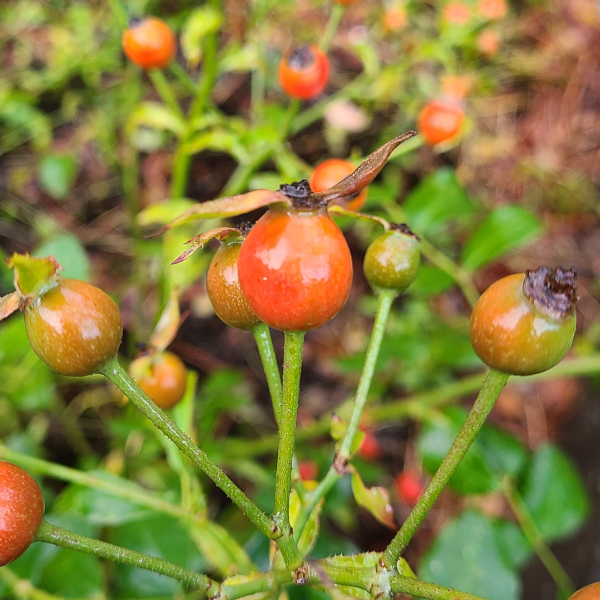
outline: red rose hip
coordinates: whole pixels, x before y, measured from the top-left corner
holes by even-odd
[[[0,461],[0,568],[21,556],[33,541],[41,524],[44,512],[44,501],[40,488],[36,482],[29,474],[19,467],[6,461]]]

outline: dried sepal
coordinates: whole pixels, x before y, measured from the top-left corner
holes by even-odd
[[[291,206],[291,201],[280,192],[262,189],[238,195],[200,203],[194,205],[160,229],[147,237],[154,237],[160,235],[173,227],[199,219],[234,217],[276,203],[282,203]]]
[[[178,264],[189,258],[192,254],[201,249],[211,240],[214,239],[222,240],[226,237],[234,232],[240,233],[238,229],[231,227],[220,227],[202,233],[192,238],[185,243],[192,245],[170,264]]]
[[[391,140],[377,149],[371,154],[349,175],[333,187],[321,192],[313,192],[313,197],[322,204],[328,203],[334,199],[348,197],[358,193],[372,182],[384,166],[392,153],[400,144],[418,134],[411,130]]]
[[[6,318],[19,309],[19,294],[15,291],[4,296],[0,298],[0,321]]]

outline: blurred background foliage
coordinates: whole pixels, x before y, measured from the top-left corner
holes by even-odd
[[[0,253],[54,254],[69,276],[91,281],[111,294],[121,308],[126,330],[121,359],[132,360],[138,343],[147,341],[171,288],[179,286],[181,306],[190,314],[170,348],[190,367],[189,393],[173,413],[177,421],[266,510],[273,508],[275,427],[258,356],[249,333],[226,328],[213,314],[202,281],[213,247],[172,268],[186,240],[215,223],[183,226],[158,239],[143,236],[182,212],[190,203],[309,177],[314,165],[331,156],[347,157],[356,164],[383,141],[415,126],[420,109],[431,99],[461,95],[467,120],[459,139],[430,148],[420,136],[403,145],[371,187],[364,211],[407,223],[422,237],[425,259],[411,291],[394,306],[363,426],[372,436],[375,450],[360,452],[354,462],[365,484],[388,487],[397,523],[407,516],[413,501],[397,475],[411,472],[417,489],[425,484],[448,448],[477,389],[482,366],[469,344],[468,321],[473,298],[501,275],[543,265],[579,268],[578,334],[570,361],[546,377],[511,384],[503,393],[491,419],[405,555],[421,577],[496,600],[556,597],[556,587],[541,566],[550,543],[570,539],[572,544],[555,547],[576,587],[600,578],[598,522],[600,406],[596,403],[600,234],[598,218],[600,170],[600,9],[594,0],[448,1],[359,0],[345,7],[320,0],[127,1],[128,16],[157,15],[177,32],[181,48],[166,77],[179,108],[164,102],[151,77],[123,59],[120,41],[126,13],[116,1],[5,0],[0,6]],[[49,521],[219,577],[268,566],[268,544],[205,478],[194,471],[115,391],[95,377],[75,381],[53,374],[33,355],[19,316],[0,324],[0,456],[28,468],[43,485]],[[349,302],[333,322],[307,336],[300,403],[298,458],[314,478],[325,473],[334,452],[328,430],[331,410],[344,417],[361,368],[376,303],[360,270],[364,250],[378,232],[374,224],[339,218],[355,258],[355,282]],[[34,545],[14,564],[0,570],[0,598],[90,598],[184,598],[185,590],[166,578],[49,546]],[[383,549],[393,533],[356,505],[348,477],[328,496],[314,557]],[[299,107],[279,90],[276,73],[281,55],[292,46],[320,42],[328,36],[332,75],[324,95]],[[188,113],[213,40],[216,45],[210,96],[200,114]],[[12,291],[10,273],[1,269],[0,293]],[[323,595],[313,590],[289,589],[290,598]],[[173,176],[173,160],[185,165],[183,179]],[[18,588],[24,578],[34,587]]]

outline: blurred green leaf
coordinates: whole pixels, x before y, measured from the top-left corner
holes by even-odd
[[[62,199],[66,197],[71,189],[77,174],[78,165],[76,160],[73,156],[63,155],[51,155],[44,158],[40,163],[38,169],[38,177],[41,188],[48,194],[55,199]]]
[[[393,511],[389,501],[389,491],[384,487],[379,486],[367,488],[358,473],[355,469],[352,474],[352,489],[354,497],[358,505],[367,510],[380,522],[394,530],[397,528],[396,524],[394,520]]]
[[[409,227],[419,234],[429,236],[438,232],[451,220],[455,220],[461,223],[466,223],[475,210],[475,205],[457,180],[454,171],[448,168],[441,168],[423,180],[409,195],[403,205]]]
[[[520,569],[533,554],[532,548],[520,527],[513,522],[501,519],[493,523],[498,548],[504,558],[506,564],[511,565],[516,569]]]
[[[516,438],[489,425],[485,425],[451,478],[449,486],[456,492],[465,495],[491,492],[498,488],[506,474],[516,476],[523,467],[526,459],[523,447]],[[417,444],[426,469],[432,474],[436,471],[457,435],[466,417],[466,411],[453,406],[445,411],[443,417],[426,423],[420,432]]]
[[[438,295],[443,293],[452,287],[454,281],[450,275],[436,267],[421,263],[415,279],[409,288],[408,293],[420,296],[427,297],[434,295]]]
[[[208,6],[203,6],[194,10],[190,15],[183,27],[180,38],[183,55],[191,66],[197,66],[201,59],[202,53],[202,44],[207,34],[218,31],[223,23],[223,15],[215,9]]]
[[[521,489],[524,503],[541,534],[546,540],[551,541],[564,538],[578,530],[584,522],[590,512],[590,503],[587,492],[576,467],[568,457],[556,446],[546,444],[539,447],[535,452],[528,467]]]
[[[61,273],[64,277],[88,281],[90,272],[90,264],[86,251],[75,235],[68,233],[61,233],[45,240],[34,250],[33,255],[39,257],[44,257],[53,255],[63,268]]]
[[[542,226],[538,218],[526,209],[518,206],[504,206],[491,211],[484,220],[471,235],[463,248],[462,259],[463,266],[468,270],[473,271],[491,262],[509,251],[525,244],[541,232]]]
[[[420,577],[428,581],[474,594],[492,600],[520,600],[520,583],[514,565],[506,561],[503,551],[499,547],[494,523],[478,512],[470,509],[445,525],[422,560],[419,570]]]
[[[129,117],[126,126],[126,130],[129,136],[132,137],[136,129],[142,126],[160,130],[165,130],[169,131],[178,137],[182,136],[185,130],[185,125],[181,119],[167,107],[161,103],[146,101],[137,105]]]
[[[156,556],[189,569],[202,572],[206,569],[206,564],[186,530],[178,521],[162,516],[158,516],[146,520],[130,523],[115,529],[111,542],[149,555]],[[182,584],[167,577],[130,566],[118,564],[114,566],[116,577],[116,598],[145,598],[159,596],[173,596],[177,590],[182,589]]]

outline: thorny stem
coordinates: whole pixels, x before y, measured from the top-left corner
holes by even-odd
[[[475,402],[468,415],[464,424],[427,488],[398,532],[383,553],[380,565],[388,570],[394,566],[416,531],[449,481],[471,445],[477,436],[500,393],[508,381],[509,375],[491,369],[486,378]]]
[[[528,511],[520,495],[508,476],[503,483],[503,492],[511,507],[523,532],[539,558],[564,596],[569,597],[574,593],[575,589],[572,581],[547,544]]]
[[[397,575],[392,575],[390,578],[391,590],[394,594],[401,593],[420,598],[431,600],[486,600],[478,596],[448,588],[443,587],[435,584],[419,580],[414,578]]]
[[[259,351],[269,390],[276,420],[279,422],[280,418],[282,398],[282,390],[281,377],[269,329],[266,324],[260,323],[252,329],[253,334]]]
[[[192,441],[139,387],[136,382],[121,368],[116,357],[106,363],[99,371],[102,374],[119,388],[145,416],[185,454],[193,463],[210,477],[218,487],[220,487],[262,533],[272,538],[279,533],[274,526],[273,521],[252,502],[246,495],[208,456],[205,452],[197,447]]]
[[[157,558],[98,540],[83,536],[53,525],[43,520],[35,539],[35,541],[47,542],[62,547],[104,558],[117,562],[149,570],[178,580],[194,589],[202,590],[210,596],[214,596],[220,590],[220,584],[206,576]]]
[[[372,332],[355,398],[351,419],[334,462],[325,477],[314,491],[308,494],[296,521],[294,535],[297,541],[299,539],[311,513],[321,498],[325,496],[344,473],[344,468],[351,454],[353,442],[359,427],[360,418],[365,407],[376,364],[392,304],[397,294],[394,290],[382,290],[378,297],[378,307]]]
[[[278,422],[279,430],[279,442],[275,486],[275,495],[273,519],[279,526],[284,536],[277,541],[283,554],[282,542],[289,545],[288,550],[296,556],[290,556],[292,563],[283,555],[289,569],[297,568],[302,564],[302,560],[292,536],[289,518],[289,505],[291,486],[292,467],[295,439],[303,345],[305,332],[285,332],[282,405]]]

